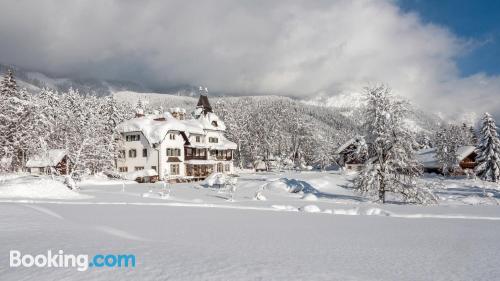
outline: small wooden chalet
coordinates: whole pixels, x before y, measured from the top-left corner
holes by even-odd
[[[353,138],[352,138],[345,143],[336,150],[337,159],[337,163],[343,168],[349,170],[360,171],[364,166],[367,159],[367,151],[363,151],[364,148],[366,148],[366,143],[363,136],[358,136]]]
[[[424,172],[433,173],[442,173],[440,164],[436,156],[436,148],[430,148],[428,149],[423,149],[417,152],[417,158],[424,168]],[[464,171],[468,169],[474,169],[476,165],[476,159],[477,155],[475,151],[477,147],[471,146],[462,146],[457,149],[457,160],[459,163],[459,167]]]
[[[70,171],[68,169],[69,159],[66,150],[60,149],[52,149],[45,152],[34,155],[30,157],[26,164],[28,171],[33,174],[50,174],[53,172],[63,175],[67,175]]]

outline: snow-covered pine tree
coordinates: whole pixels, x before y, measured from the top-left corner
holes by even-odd
[[[460,131],[461,135],[461,139],[460,141],[461,145],[468,145],[475,146],[477,142],[476,138],[475,133],[472,126],[469,126],[465,123],[463,123]]]
[[[402,122],[406,114],[406,107],[404,102],[395,98],[386,86],[378,86],[366,89],[367,106],[365,116],[366,140],[373,146],[373,155],[355,181],[355,187],[362,192],[377,194],[380,202],[385,203],[387,192],[403,196],[404,201],[412,201],[424,204],[434,197],[430,194],[416,185],[417,177],[422,174],[422,169],[415,157],[414,148],[416,144],[414,137],[405,127]]]
[[[470,134],[471,138],[471,145],[477,145],[478,142],[477,133],[473,126],[470,126],[469,129]]]
[[[6,73],[5,73],[0,85],[0,95],[3,97],[8,97],[17,95],[17,83],[15,79],[13,71],[9,68]]]
[[[23,166],[24,161],[26,157],[26,145],[29,141],[28,140],[33,135],[27,129],[29,126],[28,122],[31,111],[30,109],[31,105],[29,101],[27,93],[23,90],[18,90],[14,74],[11,70],[8,70],[0,83],[0,102],[1,106],[0,121],[0,148],[0,159],[9,159],[10,166],[8,169],[12,171],[19,171]]]
[[[482,119],[482,124],[480,134],[480,138],[478,147],[476,151],[478,164],[475,171],[479,178],[486,181],[496,182],[500,182],[500,143],[494,118],[489,113],[485,113]]]

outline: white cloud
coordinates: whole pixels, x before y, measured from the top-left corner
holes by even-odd
[[[278,94],[302,97],[332,96],[342,92],[357,91],[369,83],[382,82],[389,84],[397,92],[435,110],[451,112],[464,108],[470,110],[499,112],[500,77],[479,74],[464,78],[460,77],[454,60],[472,45],[441,27],[422,23],[416,14],[403,14],[393,1],[134,1],[53,1],[14,1],[2,6],[0,13],[0,61],[50,71],[59,75],[75,74],[89,76],[99,76],[109,79],[131,79],[158,87],[166,87],[186,84],[205,85],[213,91],[231,94]]]

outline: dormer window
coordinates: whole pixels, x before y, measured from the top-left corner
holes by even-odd
[[[140,140],[140,135],[126,135],[126,140],[127,142],[138,141]]]
[[[213,121],[211,122],[212,126],[217,127],[218,127],[218,125],[217,121]]]

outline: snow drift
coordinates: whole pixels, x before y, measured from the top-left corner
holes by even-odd
[[[67,188],[62,182],[48,178],[43,178],[27,176],[6,180],[0,187],[0,198],[20,198],[43,199],[64,199],[68,200],[81,199],[88,199],[92,196],[80,194]]]

